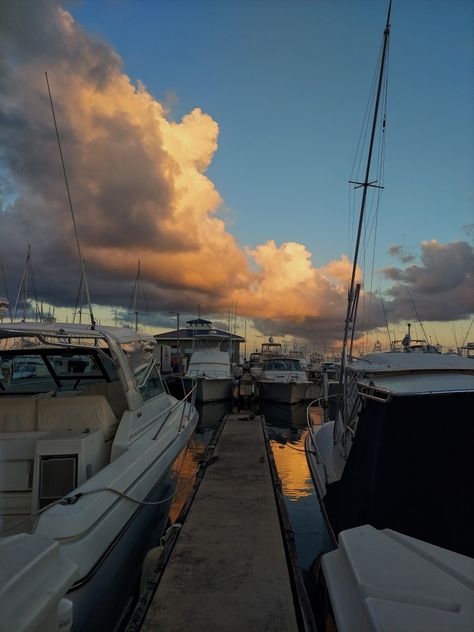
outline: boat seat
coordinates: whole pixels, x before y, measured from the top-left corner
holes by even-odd
[[[118,380],[113,382],[99,382],[93,383],[84,389],[81,396],[98,395],[103,395],[107,400],[117,419],[120,420],[124,412],[128,407],[127,401],[121,384]]]
[[[114,434],[119,422],[104,395],[82,395],[76,398],[42,398],[37,400],[37,431],[48,431],[64,429],[75,430],[102,430],[105,438],[110,438]]]
[[[37,405],[37,400],[31,397],[2,397],[0,399],[0,432],[29,432],[36,431]]]

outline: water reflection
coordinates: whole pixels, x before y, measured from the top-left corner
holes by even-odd
[[[199,414],[198,430],[201,431],[205,429],[214,428],[218,426],[224,415],[231,412],[232,408],[232,400],[228,399],[229,400],[224,400],[206,403],[197,403],[196,408]]]
[[[265,416],[265,419],[273,425],[280,425],[283,427],[306,428],[307,426],[306,415],[307,403],[303,402],[292,404],[284,404],[267,400],[265,401],[261,401],[259,405],[259,412]]]
[[[305,572],[309,569],[313,561],[321,551],[329,551],[332,547],[330,537],[327,531],[307,463],[304,444],[308,432],[307,419],[307,403],[288,405],[267,402],[259,408],[265,416],[270,442],[279,476],[282,482],[282,490],[285,498],[287,509],[294,532],[300,566]],[[320,417],[319,408],[312,408],[310,412],[311,422],[315,423]]]
[[[199,415],[199,420],[195,431],[189,442],[188,447],[179,466],[179,479],[177,487],[178,492],[174,498],[170,509],[169,520],[171,524],[176,520],[185,503],[194,482],[194,478],[198,470],[199,466],[205,455],[208,445],[225,414],[231,411],[232,407],[232,400],[228,400],[195,405]]]

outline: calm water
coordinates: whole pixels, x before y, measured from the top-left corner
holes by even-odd
[[[306,577],[313,561],[321,551],[330,550],[331,546],[307,464],[304,449],[304,443],[307,432],[305,403],[289,405],[267,403],[260,404],[260,413],[264,415],[278,473],[282,482],[282,487],[289,516],[293,527],[300,567]],[[200,419],[181,466],[178,488],[182,490],[173,503],[170,514],[170,520],[174,521],[182,508],[190,489],[193,478],[217,427],[225,414],[231,411],[231,401],[210,403],[199,407]]]

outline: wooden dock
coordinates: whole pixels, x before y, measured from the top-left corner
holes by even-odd
[[[273,485],[270,462],[262,419],[258,417],[251,419],[245,413],[229,415],[225,421],[214,451],[215,462],[208,466],[147,612],[141,628],[141,632],[211,632],[225,630],[229,632],[256,631],[289,632],[298,630],[299,626]]]

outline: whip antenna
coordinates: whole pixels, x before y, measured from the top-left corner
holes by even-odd
[[[94,329],[96,322],[94,318],[88,285],[86,276],[84,260],[82,256],[75,218],[73,208],[70,192],[65,164],[63,156],[59,133],[55,115],[54,107],[47,73],[45,70],[45,75],[52,114],[61,161],[68,199],[73,225],[77,248],[81,266],[82,277],[90,314],[91,328]]]

